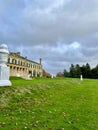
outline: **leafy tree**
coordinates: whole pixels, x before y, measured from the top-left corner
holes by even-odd
[[[63,73],[64,77],[70,77],[70,74],[69,73],[65,68]]]
[[[73,65],[72,63],[69,69],[69,70],[68,72],[65,68],[63,73],[64,77],[68,77],[79,78],[82,73],[84,79],[85,78],[93,78],[98,79],[98,65],[94,68],[92,70],[89,63],[85,63],[87,64],[80,67],[80,65],[79,64]]]
[[[85,73],[85,69],[86,69],[84,64],[81,68],[81,72],[84,78],[86,77]]]
[[[98,64],[96,67],[91,70],[91,78],[93,78],[98,79]]]
[[[91,77],[91,69],[89,64],[87,62],[86,67],[86,77],[89,78]]]
[[[78,78],[79,78],[81,74],[81,68],[78,63],[77,65],[76,63],[75,69],[76,73],[75,71],[76,75],[75,73],[77,79]]]
[[[84,78],[91,78],[91,69],[89,64],[87,62],[87,64],[82,66],[81,68],[81,72]]]
[[[62,72],[58,72],[56,76],[57,77],[64,77],[63,73]]]
[[[70,77],[76,77],[75,68],[76,67],[72,64],[71,63],[70,72]]]

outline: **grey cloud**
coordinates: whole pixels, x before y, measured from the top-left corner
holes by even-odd
[[[31,59],[33,59],[39,61],[39,58],[42,57],[45,68],[51,71],[57,72],[59,67],[60,70],[65,67],[68,68],[68,65],[72,63],[78,63],[83,64],[81,63],[89,62],[92,64],[97,63],[98,51],[98,25],[97,27],[98,19],[98,1],[96,0],[61,0],[32,0],[19,0],[15,1],[11,0],[6,0],[8,1],[1,0],[0,3],[0,42],[4,42],[8,44],[11,51],[20,51],[24,56],[25,54]],[[58,63],[61,62],[61,64]],[[94,59],[93,61],[91,60]]]
[[[41,8],[33,9],[31,8],[32,6],[28,9],[24,9],[23,18],[24,23],[21,23],[21,28],[19,28],[19,39],[23,40],[23,44],[25,42],[26,44],[29,40],[29,43],[37,44],[42,43],[52,43],[57,42],[60,38],[62,41],[62,39],[67,43],[71,39],[72,41],[77,40],[75,39],[81,40],[84,38],[88,37],[88,34],[91,35],[95,32],[97,32],[98,31],[98,27],[96,27],[96,25],[98,21],[96,9],[92,14],[92,10],[87,13],[88,12],[82,14],[77,12],[79,11],[77,9],[77,11],[73,10],[73,12],[70,12],[70,8],[72,8],[69,6],[69,10],[65,8],[68,6],[66,5],[64,10],[61,9],[65,7],[60,6],[61,11],[59,12],[58,13],[59,7],[59,6],[54,10],[56,11],[51,10],[51,6],[50,5],[50,10],[48,9],[39,9]],[[82,12],[82,10],[81,8],[79,10],[81,9],[79,12]],[[80,4],[81,5],[81,1]]]
[[[97,26],[96,28],[96,23],[98,22],[96,10],[92,12],[92,10],[88,11],[88,9],[85,9],[86,11],[86,15],[83,6],[83,5],[88,6],[88,3],[84,1],[71,1],[67,4],[65,4],[63,3],[67,1],[62,1],[63,4],[59,4],[58,0],[54,2],[52,2],[52,4],[48,5],[49,1],[45,4],[41,4],[45,2],[35,1],[35,4],[27,4],[23,9],[21,14],[20,15],[21,19],[19,19],[19,24],[17,24],[13,25],[14,29],[13,27],[10,33],[9,31],[9,35],[11,35],[13,32],[14,38],[13,38],[8,39],[10,40],[19,42],[23,42],[23,44],[31,43],[35,44],[44,43],[52,43],[57,42],[60,38],[61,40],[63,39],[66,43],[71,40],[73,41],[77,39],[81,40],[82,38],[87,36],[89,32],[89,34],[91,34],[98,30]],[[56,2],[58,2],[58,6],[55,6]],[[38,4],[37,7],[34,8],[34,5],[35,5]],[[40,6],[44,6],[44,8],[40,8]],[[10,31],[11,26],[11,24],[9,29]],[[53,4],[54,5],[55,8],[53,8]],[[91,2],[90,6],[91,8],[91,4],[92,4]],[[84,10],[84,14],[83,12]],[[81,13],[82,11],[82,15]],[[93,20],[92,18],[93,16]]]

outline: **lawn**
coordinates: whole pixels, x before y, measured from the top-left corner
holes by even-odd
[[[13,85],[10,87],[0,87],[0,130],[98,130],[98,80],[90,80],[86,79],[82,81],[78,79],[77,79],[56,78],[52,79],[46,78],[29,80],[25,80],[18,78],[11,78],[11,81]]]

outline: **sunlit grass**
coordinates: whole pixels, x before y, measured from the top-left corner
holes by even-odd
[[[0,88],[0,130],[97,130],[98,128],[98,81],[96,80],[89,80],[87,79],[81,82],[79,79],[68,79],[64,78],[46,79],[37,79],[29,80],[31,81],[13,77],[15,78],[11,78],[12,84],[14,84],[10,87],[8,87]]]

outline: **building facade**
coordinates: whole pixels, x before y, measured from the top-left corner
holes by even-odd
[[[20,55],[20,52],[15,53],[11,52],[9,55],[7,65],[10,69],[10,76],[14,76],[21,77],[27,79],[25,78],[36,77],[42,77],[43,75],[42,60],[40,57],[40,63],[35,62],[28,59],[26,58],[28,57],[24,57]]]

